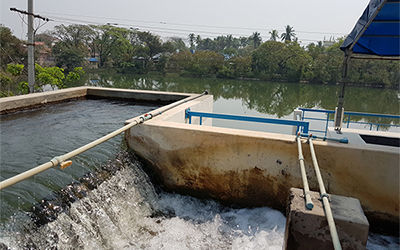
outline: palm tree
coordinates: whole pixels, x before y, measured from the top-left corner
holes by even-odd
[[[268,33],[272,36],[270,36],[270,40],[274,41],[278,40],[276,39],[280,37],[279,36],[278,31],[274,29],[275,30],[273,30]]]
[[[200,35],[197,35],[196,39],[195,39],[197,47],[198,45],[199,47],[200,42],[201,44],[201,40],[202,40]]]
[[[233,36],[231,35],[227,35],[226,38],[226,47],[228,48],[232,47],[233,40]]]
[[[281,40],[284,41],[292,41],[292,38],[296,38],[295,37],[296,34],[294,32],[296,31],[289,25],[288,24],[285,28],[285,32],[281,34]]]
[[[254,32],[250,38],[250,40],[254,41],[253,42],[254,49],[255,48],[256,48],[261,45],[262,40],[259,32]]]
[[[189,37],[190,48],[193,49],[194,49],[194,45],[195,35],[194,33],[190,33],[188,37]]]
[[[249,39],[246,37],[241,37],[239,38],[240,42],[240,46],[243,48],[247,46],[249,42]]]

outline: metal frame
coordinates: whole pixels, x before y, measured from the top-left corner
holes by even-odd
[[[298,109],[302,111],[301,120],[306,120],[304,119],[313,120],[326,121],[326,123],[325,130],[317,130],[309,129],[310,132],[315,132],[324,133],[325,137],[327,134],[327,130],[329,121],[334,121],[333,119],[329,119],[329,115],[334,114],[335,114],[335,111],[331,110],[315,109],[304,108],[300,108]],[[351,123],[358,124],[370,125],[370,129],[368,130],[372,130],[373,126],[373,125],[377,126],[377,132],[381,126],[400,127],[400,125],[392,124],[388,124],[369,122],[365,122],[351,121],[351,116],[377,117],[382,118],[400,119],[400,115],[377,114],[372,113],[352,112],[344,112],[344,116],[348,116],[345,122],[344,120],[344,124],[348,124],[346,126],[348,129]],[[327,114],[325,119],[320,118],[308,117],[305,116],[305,112],[323,113]]]
[[[298,131],[301,126],[302,128],[302,132],[306,134],[309,132],[309,122],[292,120],[280,119],[268,118],[248,116],[221,114],[201,112],[191,111],[190,109],[186,109],[185,112],[185,118],[189,119],[189,124],[191,124],[193,116],[200,117],[200,121],[199,124],[202,125],[202,119],[205,118],[211,118],[231,120],[241,121],[254,122],[274,124],[282,125],[297,126]]]
[[[341,88],[338,100],[337,110],[339,111],[335,115],[335,130],[339,133],[341,133],[341,120],[343,119],[342,114],[342,110],[344,106],[344,100],[345,84],[347,81],[348,72],[351,59],[362,59],[395,60],[400,60],[400,56],[385,56],[373,55],[357,53],[353,53],[353,49],[354,47],[370,25],[374,22],[374,20],[380,11],[387,2],[387,0],[384,0],[372,15],[368,22],[364,26],[361,31],[355,38],[353,42],[350,46],[344,50],[345,56],[343,63],[343,70]]]

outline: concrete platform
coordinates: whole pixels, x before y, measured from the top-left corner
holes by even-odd
[[[311,210],[305,209],[305,203],[302,189],[295,188],[291,188],[288,202],[284,249],[333,249],[330,233],[324,211],[322,203],[319,199],[319,192],[311,192],[311,196],[315,207]],[[368,237],[369,223],[361,207],[359,200],[354,198],[335,195],[330,195],[332,211],[342,248],[345,249],[365,249]]]

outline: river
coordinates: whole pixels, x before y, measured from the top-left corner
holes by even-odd
[[[195,93],[200,93],[207,89],[214,97],[214,112],[275,118],[293,119],[293,110],[298,107],[309,108],[316,108],[334,110],[337,105],[337,99],[340,89],[338,85],[324,85],[289,83],[284,83],[244,80],[232,80],[213,78],[195,78],[152,76],[140,76],[121,74],[98,73],[100,74],[87,74],[81,85],[121,88],[165,91]],[[400,114],[400,94],[399,90],[347,86],[345,93],[345,103],[344,107],[346,111],[387,114]],[[213,120],[213,126],[219,126],[235,128],[243,128],[264,131],[286,133],[291,133],[291,128],[287,127],[261,124],[244,124],[240,122],[232,122],[220,120]],[[399,125],[399,121],[379,118],[364,118],[363,122],[390,123],[395,123]],[[399,127],[383,127],[379,129],[396,132],[400,132]],[[357,126],[352,128],[368,128],[369,125]],[[357,121],[361,121],[361,117],[351,117]],[[318,127],[324,125],[317,123]],[[318,118],[325,118],[317,115]]]

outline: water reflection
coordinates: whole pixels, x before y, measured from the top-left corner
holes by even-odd
[[[337,98],[340,86],[268,82],[261,81],[200,78],[167,77],[159,76],[144,76],[101,73],[103,74],[88,74],[84,84],[93,86],[168,91],[195,93],[200,93],[206,89],[214,96],[214,100],[222,99],[234,99],[241,102],[247,109],[254,110],[260,113],[274,116],[279,118],[290,115],[295,108],[299,107],[328,109],[333,110],[337,104]],[[398,91],[390,89],[378,89],[359,87],[352,87],[350,86],[346,88],[345,101],[345,109],[351,111],[374,113],[395,114],[399,114],[399,104]],[[399,123],[395,120],[376,118],[366,118],[365,121],[379,123]],[[360,117],[353,117],[352,120],[360,120]]]

